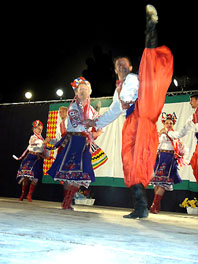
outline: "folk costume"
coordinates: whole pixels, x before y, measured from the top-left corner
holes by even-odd
[[[29,202],[32,202],[32,195],[39,179],[42,179],[43,173],[43,162],[44,158],[49,158],[49,152],[46,148],[42,135],[36,134],[34,130],[34,135],[30,136],[29,144],[27,148],[24,152],[21,157],[17,158],[14,154],[13,156],[16,160],[20,160],[23,159],[17,173],[17,179],[19,184],[23,183],[22,184],[22,193],[19,200],[22,201],[25,197],[28,186],[28,181],[26,180],[30,180],[31,182],[28,193],[27,198]],[[33,122],[33,129],[37,127],[38,126],[43,126],[42,122],[38,120],[37,120]]]
[[[182,142],[178,139],[173,140],[165,134],[161,134],[159,138],[159,142],[157,154],[157,158],[155,164],[153,177],[150,184],[153,184],[155,191],[157,188],[155,187],[160,187],[167,191],[173,191],[173,185],[181,182],[182,180],[179,175],[178,170],[179,166],[187,165],[187,163],[183,157],[187,154],[187,150]],[[151,213],[157,214],[160,210],[160,205],[163,194],[161,195],[155,192],[154,200],[150,209]],[[165,123],[166,120],[172,120],[174,126],[176,121],[176,117],[175,113],[171,114],[166,114],[164,111],[162,114],[162,123]]]
[[[192,157],[190,161],[190,164],[192,168],[193,172],[194,175],[197,183],[198,185],[198,132],[196,132],[195,135],[197,142],[195,150],[195,152],[194,152]]]
[[[157,12],[153,6],[149,5],[146,8],[146,46],[142,56],[139,71],[139,76],[133,74],[129,74],[124,81],[120,83],[116,90],[113,98],[113,102],[109,110],[96,120],[97,127],[104,127],[114,120],[122,113],[123,109],[126,109],[126,117],[122,132],[122,158],[125,184],[131,188],[134,202],[134,211],[130,214],[123,217],[128,218],[140,218],[148,216],[147,201],[145,190],[151,179],[156,158],[158,143],[158,137],[156,123],[163,107],[165,99],[166,93],[172,80],[173,68],[173,57],[171,51],[165,46],[157,47],[157,40],[156,25],[158,21]]]
[[[97,155],[104,158],[101,161],[100,165],[104,164],[107,159],[106,155],[99,149],[95,146],[93,137],[92,130],[86,130],[83,122],[87,119],[93,119],[99,116],[94,108],[90,104],[90,99],[88,99],[86,104],[84,107],[81,102],[77,96],[75,96],[70,105],[68,109],[68,113],[67,134],[53,147],[55,148],[59,147],[61,150],[57,155],[55,160],[53,164],[48,173],[55,181],[62,181],[68,183],[71,187],[66,191],[62,207],[65,209],[71,209],[71,203],[73,198],[75,194],[79,189],[80,186],[89,187],[90,183],[95,181],[95,176],[92,164],[92,149],[97,157]],[[73,89],[76,90],[80,84],[85,84],[91,89],[90,83],[82,77],[76,79],[71,84]]]
[[[194,114],[188,118],[188,119],[185,125],[181,130],[177,131],[171,131],[167,132],[168,136],[173,139],[180,138],[184,137],[190,131],[195,133],[195,135],[197,142],[195,151],[190,161],[190,164],[193,170],[193,173],[197,183],[198,185],[198,108],[197,108]]]

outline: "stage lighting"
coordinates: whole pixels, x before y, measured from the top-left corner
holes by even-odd
[[[175,78],[173,81],[173,83],[174,83],[177,88],[178,86],[178,82]]]
[[[63,90],[62,89],[58,89],[56,92],[57,95],[61,98],[63,94]]]
[[[32,97],[32,93],[28,91],[28,92],[25,93],[25,95],[26,99],[30,100]]]

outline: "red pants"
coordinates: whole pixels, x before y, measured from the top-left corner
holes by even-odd
[[[198,185],[198,145],[197,143],[195,151],[191,159],[190,163],[193,170],[193,173],[195,177],[197,183]]]
[[[156,125],[156,123],[163,107],[167,91],[172,81],[173,67],[173,57],[171,51],[165,46],[164,46],[153,49],[145,48],[141,61],[139,72],[139,86],[138,99],[135,105],[135,110],[126,120],[123,127],[122,136],[122,156],[124,176],[125,184],[129,187],[135,184],[141,183],[146,187],[151,180],[157,152],[158,142],[158,135]]]

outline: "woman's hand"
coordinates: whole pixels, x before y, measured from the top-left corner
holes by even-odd
[[[87,130],[89,127],[93,127],[96,126],[96,122],[94,120],[88,119],[84,121],[84,125],[86,128]]]

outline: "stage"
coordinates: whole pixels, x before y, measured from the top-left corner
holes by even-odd
[[[61,203],[35,200],[31,203],[26,200],[20,202],[15,198],[0,198],[0,264],[18,263],[22,264],[27,263],[47,264],[54,263],[82,264],[86,263],[103,264],[120,263],[124,264],[133,263],[161,263],[159,264],[168,263],[198,263],[198,215],[191,215],[175,213],[161,212],[157,215],[149,214],[148,218],[140,220],[125,219],[121,216],[130,212],[131,210],[121,208],[93,206],[74,206],[74,211],[66,211],[61,209]]]

